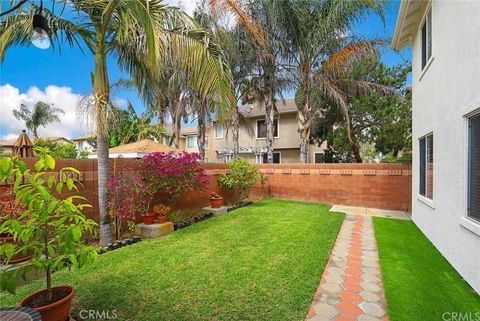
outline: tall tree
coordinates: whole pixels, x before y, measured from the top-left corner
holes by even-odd
[[[34,138],[38,138],[38,133],[37,131],[40,126],[44,127],[51,123],[56,122],[60,122],[59,114],[64,114],[63,110],[59,108],[53,107],[46,103],[39,100],[34,106],[32,110],[26,104],[21,104],[19,109],[13,110],[13,115],[19,120],[23,120],[26,126],[33,134]]]
[[[312,111],[311,100],[312,91],[314,86],[318,87],[323,96],[333,102],[340,105],[348,122],[347,105],[340,95],[338,87],[334,80],[343,76],[341,68],[346,61],[351,61],[358,57],[376,54],[375,46],[377,42],[367,41],[357,41],[346,36],[355,21],[372,11],[383,17],[384,13],[383,8],[385,1],[381,0],[338,1],[334,0],[284,0],[275,2],[275,9],[276,25],[283,37],[282,43],[286,43],[282,65],[285,69],[290,71],[296,83],[297,90],[301,90],[303,99],[298,112],[298,127],[300,142],[300,162],[307,163],[308,148],[310,137]],[[351,87],[358,86],[358,83],[350,82]]]
[[[78,45],[81,49],[87,48],[93,52],[95,69],[92,75],[93,99],[95,107],[95,118],[97,141],[99,214],[100,218],[100,243],[103,245],[112,242],[112,232],[110,218],[106,207],[107,197],[106,185],[109,177],[107,109],[111,105],[107,64],[107,53],[117,57],[119,66],[129,72],[139,86],[143,77],[160,74],[159,58],[165,53],[183,60],[182,68],[188,72],[202,91],[212,91],[229,102],[231,94],[230,87],[220,86],[218,80],[229,83],[230,79],[228,74],[224,72],[220,48],[210,42],[205,32],[199,30],[188,16],[176,8],[164,5],[160,0],[128,0],[108,1],[86,0],[59,0],[52,3],[62,3],[64,8],[72,11],[73,19],[63,19],[44,7],[42,13],[48,20],[52,41],[59,47],[65,39],[69,45]],[[3,60],[6,49],[12,45],[25,45],[30,43],[33,17],[40,9],[34,2],[30,2],[28,7],[23,6],[5,17],[0,24],[0,61]],[[208,58],[213,64],[196,64]],[[79,45],[82,39],[85,46]]]

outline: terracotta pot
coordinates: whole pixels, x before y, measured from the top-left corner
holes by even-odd
[[[143,220],[144,224],[149,225],[154,223],[155,214],[150,212],[148,213],[143,216]]]
[[[219,198],[210,198],[211,207],[214,208],[218,208],[222,206],[223,202],[223,197]]]
[[[159,215],[157,216],[158,220],[158,223],[161,224],[165,223],[167,220],[167,216],[165,215]]]
[[[34,307],[33,309],[39,312],[42,317],[42,321],[66,321],[69,316],[71,305],[71,301],[73,297],[74,293],[74,288],[70,286],[57,286],[52,288],[54,292],[57,290],[64,290],[66,289],[70,292],[67,296],[57,301],[47,305],[39,307]],[[20,302],[20,306],[27,307],[29,302],[33,299],[41,295],[45,295],[46,289],[42,290],[34,293],[24,299]]]
[[[32,256],[33,258],[33,253],[29,252],[24,252],[26,253],[20,253],[16,254],[12,257],[9,259],[8,264],[20,263],[29,260]],[[14,241],[14,237],[10,234],[5,233],[0,235],[0,245],[7,243],[11,243],[15,245],[18,244]],[[0,256],[0,261],[2,261],[4,257]]]

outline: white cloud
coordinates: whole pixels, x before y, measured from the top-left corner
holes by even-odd
[[[187,13],[187,14],[192,15],[197,3],[197,0],[166,0],[165,2],[170,5],[178,7]]]
[[[81,95],[73,93],[71,87],[61,87],[53,85],[47,86],[44,91],[34,86],[30,88],[25,93],[21,93],[19,89],[9,84],[0,86],[0,139],[5,139],[17,137],[25,126],[23,122],[16,119],[13,115],[13,110],[18,108],[22,103],[32,107],[37,101],[42,101],[61,109],[66,113],[60,116],[61,123],[53,123],[38,129],[39,136],[50,137],[55,136],[59,136],[71,138],[85,132],[81,126],[81,122],[77,118],[77,103],[81,99]]]

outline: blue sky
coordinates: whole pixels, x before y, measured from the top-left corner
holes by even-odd
[[[8,50],[0,67],[0,99],[2,105],[9,103],[5,89],[8,83],[9,95],[14,95],[13,90],[17,89],[16,93],[21,96],[21,101],[32,102],[38,97],[46,97],[55,103],[56,107],[64,108],[61,104],[65,104],[59,96],[71,94],[78,95],[83,95],[91,93],[91,85],[90,74],[93,70],[93,56],[87,51],[85,55],[76,48],[62,47],[61,50],[55,49],[41,50],[31,46],[25,47],[13,47]],[[393,1],[386,9],[386,18],[385,25],[379,17],[371,15],[353,28],[352,33],[367,38],[391,39],[400,2]],[[384,48],[382,52],[382,60],[389,65],[394,65],[410,59],[410,48],[399,54],[388,48]],[[62,120],[61,128],[52,128],[51,133],[65,134],[70,137],[86,131],[73,121],[73,115],[68,115],[71,119],[65,128]],[[114,57],[110,57],[108,63],[110,82],[129,77],[117,67]],[[118,100],[123,101],[130,99],[139,112],[144,108],[134,92],[125,92],[116,95]],[[13,135],[9,127],[9,117],[2,112],[0,122],[0,138]],[[180,4],[188,11],[192,10],[195,0],[180,0]],[[68,114],[75,112],[70,108],[65,108]],[[32,87],[36,86],[40,92],[36,90],[31,95]],[[170,0],[170,3],[177,4],[178,0]],[[48,86],[56,86],[49,88],[50,92],[45,91]],[[55,91],[57,86],[64,89]],[[50,134],[44,131],[43,135]]]

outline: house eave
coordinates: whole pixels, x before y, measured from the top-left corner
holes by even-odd
[[[391,46],[394,50],[399,50],[407,46],[412,44],[417,31],[420,19],[423,17],[423,12],[427,6],[428,1],[420,0],[402,0],[400,6],[393,36]]]

